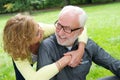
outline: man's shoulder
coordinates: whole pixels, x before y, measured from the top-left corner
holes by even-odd
[[[45,39],[40,43],[42,44],[47,44],[56,43],[56,38],[54,33],[53,35],[52,35],[49,37]]]
[[[88,39],[87,46],[86,44],[85,50],[88,54],[91,58],[94,54],[96,54],[99,48],[99,47],[92,39]]]
[[[95,41],[89,38],[87,43],[86,48],[90,49],[94,49],[97,48],[97,45]]]
[[[96,44],[96,42],[90,38],[88,38],[88,40],[87,45],[91,45]]]

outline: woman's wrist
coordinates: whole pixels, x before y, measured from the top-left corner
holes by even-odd
[[[71,60],[71,56],[65,56],[63,57],[56,62],[56,66],[58,67],[59,71],[69,64],[70,60]]]
[[[62,67],[61,63],[58,61],[57,60],[56,65],[59,71],[61,71]]]

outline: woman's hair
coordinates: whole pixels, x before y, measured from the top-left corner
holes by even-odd
[[[30,56],[30,52],[29,48],[31,44],[32,38],[35,37],[36,33],[35,30],[35,26],[38,26],[38,24],[34,21],[32,17],[25,15],[23,15],[19,14],[9,19],[6,24],[4,29],[3,36],[4,51],[5,51],[12,56],[13,59],[16,60],[19,58],[22,60],[26,59],[27,57],[27,60]],[[42,33],[42,30],[41,31]]]

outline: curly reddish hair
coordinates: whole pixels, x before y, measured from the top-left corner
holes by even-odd
[[[24,15],[19,14],[9,19],[6,24],[4,28],[3,35],[3,39],[4,51],[8,53],[14,60],[17,60],[19,58],[22,60],[26,59],[26,58],[28,59],[29,58],[31,54],[29,53],[31,53],[29,48],[31,44],[32,38],[36,35],[35,30],[35,26],[38,26],[38,24],[34,21],[32,17],[25,15]],[[43,32],[41,28],[41,30],[42,36],[43,34],[42,31]]]

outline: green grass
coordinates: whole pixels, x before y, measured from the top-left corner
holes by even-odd
[[[86,26],[88,29],[88,33],[89,37],[93,39],[96,43],[102,47],[114,57],[120,60],[120,26],[120,6],[120,2],[116,2],[118,3],[113,3],[97,5],[90,5],[82,6],[83,10],[84,8],[88,15],[88,20]],[[0,15],[0,36],[1,34],[0,41],[0,80],[15,80],[15,77],[13,68],[11,60],[11,58],[5,53],[4,52],[2,48],[2,33],[4,26],[6,22],[11,16],[16,15],[14,14],[3,14],[5,15]],[[32,15],[35,19],[36,21],[48,23],[54,23],[55,20],[57,20],[57,17],[59,13],[60,9],[56,9],[47,11],[46,10],[34,12]],[[90,72],[87,77],[87,80],[96,80],[98,78],[110,75],[114,75],[111,72],[93,63],[92,68],[91,66]]]

